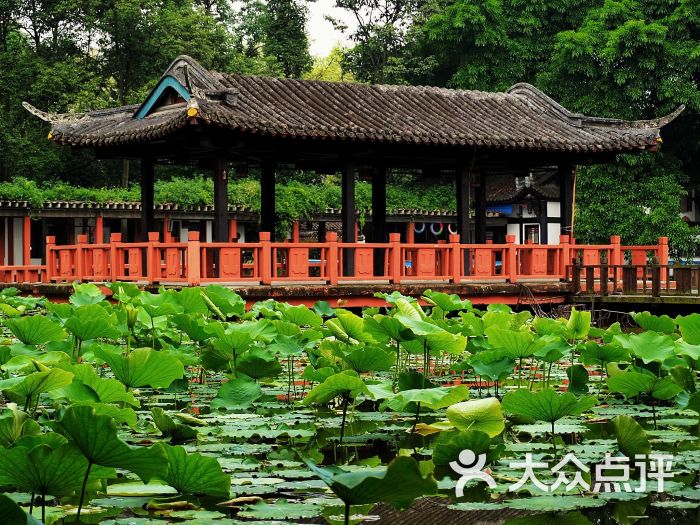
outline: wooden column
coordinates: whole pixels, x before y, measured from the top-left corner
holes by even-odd
[[[572,224],[573,204],[574,182],[574,166],[570,164],[563,164],[558,166],[558,172],[560,188],[560,223],[561,227],[560,232],[563,235],[571,235],[573,238]]]
[[[469,159],[458,162],[456,169],[456,190],[457,212],[457,232],[460,237],[461,244],[471,244],[470,227],[470,203],[471,199],[470,190],[470,182],[471,164]],[[470,261],[465,252],[464,263],[464,275],[470,275]]]
[[[215,214],[214,225],[214,233],[213,238],[215,242],[226,242],[229,240],[228,187],[228,179],[227,164],[225,158],[221,157],[216,157],[214,169],[214,210]]]
[[[29,215],[25,215],[23,218],[23,265],[31,265],[31,219]]]
[[[540,210],[539,211],[540,237],[539,235],[540,244],[548,244],[548,218],[547,201],[543,199],[539,201]]]
[[[0,266],[5,266],[5,243],[7,222],[8,222],[6,217],[2,217],[0,220]]]
[[[355,231],[356,214],[355,197],[355,166],[353,160],[348,160],[343,167],[342,174],[342,208],[341,212],[342,222],[342,241],[345,243],[352,243],[356,242]],[[344,251],[343,256],[343,276],[354,276],[354,250],[350,249]]]
[[[154,163],[153,159],[148,157],[141,158],[141,239],[142,243],[148,241],[148,232],[154,231]]]
[[[276,167],[275,163],[268,162],[261,165],[261,177],[260,181],[261,191],[260,222],[260,232],[271,232],[271,238],[274,239],[275,221],[276,206],[275,201],[275,173]]]
[[[229,222],[229,240],[232,242],[238,242],[238,224],[237,219],[230,219]]]
[[[104,219],[102,214],[98,214],[95,219],[95,225],[94,240],[95,244],[100,244],[104,243]]]
[[[483,170],[476,175],[478,184],[476,189],[475,202],[475,242],[479,244],[486,244],[486,232],[487,210],[486,174]]]
[[[387,169],[383,166],[376,166],[372,173],[372,228],[370,241],[374,243],[385,243],[388,241],[387,234],[387,209],[386,204],[387,182]],[[374,276],[380,276],[384,274],[385,254],[384,250],[374,250]]]
[[[380,243],[387,243],[387,208],[386,204],[387,186],[387,171],[386,167],[377,167],[373,170],[372,179],[372,233],[371,242]]]

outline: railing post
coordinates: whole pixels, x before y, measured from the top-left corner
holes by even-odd
[[[110,233],[110,270],[109,272],[111,281],[114,282],[119,281],[118,276],[122,275],[120,257],[121,253],[118,249],[118,245],[122,240],[122,233]]]
[[[56,240],[55,236],[46,236],[46,248],[45,252],[46,258],[46,282],[50,282],[53,276],[56,269],[55,266],[55,251],[54,251]]]
[[[652,297],[659,297],[661,288],[661,269],[658,258],[654,256],[651,262],[651,269],[652,291]]]
[[[337,232],[331,232],[326,232],[325,241],[328,245],[327,252],[326,270],[328,281],[330,285],[338,285],[338,279],[339,266],[338,261],[338,237]]]
[[[159,243],[160,236],[160,232],[148,232],[147,237],[148,241],[147,252],[146,274],[147,280],[151,284],[161,280],[161,262],[159,257],[157,244]]]
[[[389,233],[389,241],[391,246],[390,265],[390,282],[398,285],[401,281],[402,272],[401,249],[401,245],[400,241],[401,237],[400,233]]]
[[[276,266],[275,261],[272,261],[271,232],[260,232],[259,237],[261,245],[260,256],[260,276],[262,284],[270,285],[272,282],[273,273],[276,273]]]
[[[200,232],[190,230],[188,233],[187,256],[187,281],[189,286],[199,286],[201,283],[201,263],[200,252],[201,248],[200,243]]]
[[[460,235],[456,233],[449,235],[452,278],[453,284],[460,284],[461,282],[462,267],[461,260],[461,252]]]
[[[560,235],[560,248],[559,269],[560,279],[566,280],[568,273],[567,268],[571,260],[570,249],[570,235]]]
[[[506,235],[505,239],[507,247],[506,250],[506,270],[504,274],[509,282],[516,283],[518,279],[517,256],[517,249],[515,243],[515,235]]]
[[[581,267],[579,262],[577,259],[573,259],[571,269],[572,267],[572,294],[577,295],[581,292]]]
[[[608,263],[612,266],[619,266],[623,264],[622,258],[621,241],[621,237],[618,235],[613,235],[610,237],[611,251],[611,257]]]
[[[661,281],[666,282],[668,277],[669,251],[668,237],[659,237],[658,242],[658,264],[661,266],[660,271],[660,277]]]
[[[80,282],[84,282],[85,262],[84,251],[84,247],[88,242],[88,234],[81,234],[76,236],[75,267],[76,280]]]

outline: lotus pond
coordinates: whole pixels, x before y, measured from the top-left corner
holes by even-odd
[[[590,312],[572,310],[560,319],[494,304],[482,311],[456,296],[426,291],[420,302],[397,294],[383,295],[389,307],[353,313],[319,302],[312,308],[264,300],[246,311],[242,298],[221,286],[145,292],[130,284],[114,283],[110,300],[94,284],[76,285],[68,304],[24,297],[11,287],[0,292],[3,339],[0,348],[2,407],[0,414],[0,519],[3,524],[56,523],[154,524],[311,523],[450,523],[567,524],[697,523],[700,498],[699,394],[696,390],[700,345],[700,313],[673,318],[642,312],[604,328],[592,325]]]

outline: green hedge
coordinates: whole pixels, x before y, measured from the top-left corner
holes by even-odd
[[[39,207],[49,201],[76,201],[92,203],[123,202],[140,201],[140,187],[132,184],[129,188],[100,188],[78,187],[65,182],[57,182],[42,185],[22,177],[18,177],[9,182],[0,183],[0,200],[27,201],[34,207]],[[276,187],[276,204],[278,223],[278,233],[285,233],[293,220],[311,218],[314,214],[329,208],[341,208],[341,191],[338,177],[330,176],[323,183],[305,184],[297,182],[278,183]],[[451,184],[421,184],[413,181],[408,187],[396,184],[389,184],[387,190],[387,205],[390,213],[398,209],[456,210],[454,189]],[[155,180],[155,197],[156,204],[176,204],[186,208],[213,204],[213,181],[209,178],[198,175],[193,177],[175,177],[169,180]],[[242,178],[229,181],[229,205],[249,208],[259,212],[260,188],[258,180],[254,178]],[[371,183],[359,180],[356,185],[356,204],[362,222],[371,205]]]

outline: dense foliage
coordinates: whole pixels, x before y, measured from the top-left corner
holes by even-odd
[[[492,511],[496,520],[507,507],[540,514],[508,520],[509,525],[528,523],[632,523],[640,515],[655,516],[655,523],[690,523],[697,511],[699,459],[697,370],[700,357],[700,316],[656,316],[644,311],[623,320],[632,330],[625,333],[619,323],[603,328],[592,325],[590,312],[572,310],[564,317],[537,316],[497,304],[481,310],[457,296],[425,290],[421,301],[395,293],[378,295],[388,307],[365,309],[360,315],[319,301],[311,308],[267,300],[247,307],[239,295],[220,286],[146,292],[129,283],[111,283],[112,301],[94,284],[76,284],[68,304],[19,296],[16,288],[0,291],[3,342],[0,346],[0,389],[5,405],[0,414],[0,508],[7,523],[60,523],[152,524],[194,519],[193,523],[303,523],[323,518],[329,523],[360,523],[378,501],[406,510],[417,497],[440,495],[428,508],[431,514],[449,506],[451,518],[469,522],[471,510]],[[630,490],[608,486],[594,489],[593,468],[611,458],[634,458]],[[471,467],[463,450],[483,455],[483,466],[498,485],[460,479],[459,466]],[[675,455],[661,494],[652,472],[658,453]],[[538,483],[521,482],[525,452],[534,455]]]

